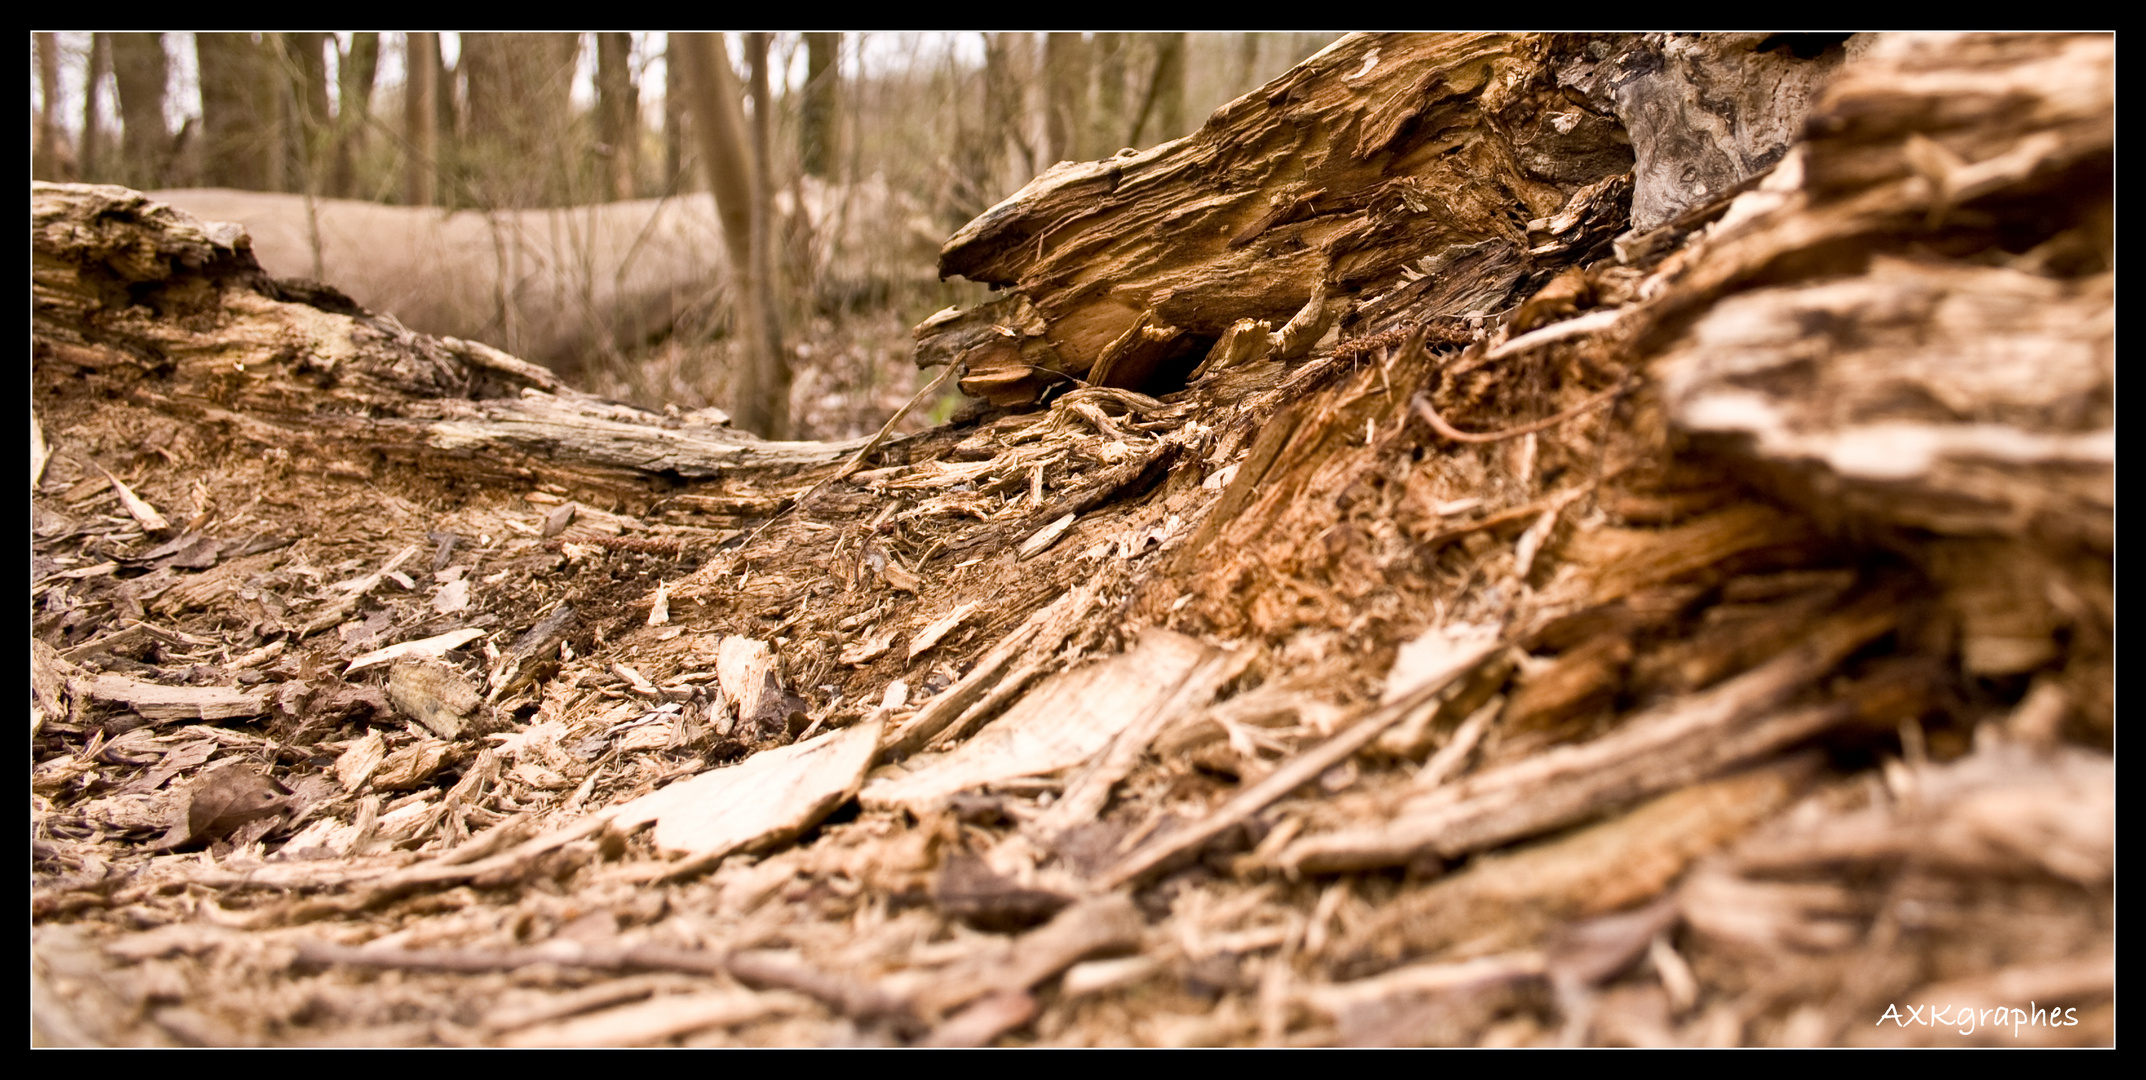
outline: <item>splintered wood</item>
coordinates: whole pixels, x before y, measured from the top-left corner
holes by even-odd
[[[950,239],[939,269],[1002,287],[997,300],[919,325],[917,359],[991,404],[930,432],[837,443],[763,443],[702,412],[664,417],[590,396],[490,345],[418,335],[324,287],[265,277],[237,227],[200,222],[124,188],[32,185],[31,1036],[38,1045],[2109,1045],[2115,1029],[2113,40],[2109,35],[1353,34],[1161,147],[1049,170]],[[1973,1009],[1975,1026],[1907,1019]]]
[[[655,845],[665,853],[683,853],[706,865],[735,850],[789,838],[855,793],[878,746],[880,726],[865,724],[759,754],[736,767],[711,771],[620,806],[612,813],[610,828],[626,832],[653,820]]]

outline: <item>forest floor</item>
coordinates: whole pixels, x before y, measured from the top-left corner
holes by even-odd
[[[1860,261],[1854,289],[1823,292],[1779,252],[1863,243],[1924,213],[1910,184],[1901,215],[1855,217],[1788,185],[1660,235],[1652,253],[1588,262],[1585,293],[1532,330],[1506,318],[1409,317],[1398,332],[1337,331],[1303,358],[1220,365],[1158,395],[1089,385],[1032,406],[918,412],[875,447],[860,443],[919,386],[891,324],[805,359],[796,396],[809,443],[754,443],[694,415],[622,409],[480,347],[426,338],[269,281],[201,226],[120,190],[37,186],[31,560],[32,1039],[39,1045],[2106,1045],[2114,1040],[2112,621],[2096,442],[2052,464],[2022,452],[1961,482],[1940,463],[1872,500],[1854,472],[1813,499],[1749,449],[1725,453],[1692,434],[1709,325],[1648,339],[1663,311],[1728,310],[1743,327],[1790,309],[1838,333],[1788,403],[1852,398],[1877,295],[1949,296],[1996,310],[2098,311],[2114,296],[2091,260],[2052,272],[2050,252],[2099,243],[2091,212],[2038,248]],[[1936,491],[1950,512],[2032,496],[2039,530],[1960,541],[1888,528]],[[2037,386],[2078,389],[2061,423],[2092,434],[2113,418],[2099,351],[2044,364]],[[551,415],[600,440],[532,443],[527,420]],[[623,465],[646,444],[672,448],[663,468]],[[1960,331],[1931,315],[1917,342]]]

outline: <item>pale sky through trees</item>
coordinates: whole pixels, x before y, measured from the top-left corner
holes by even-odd
[[[844,44],[844,64],[869,72],[897,70],[920,63],[938,63],[949,57],[966,66],[980,66],[984,55],[978,32],[920,31],[849,33]],[[188,118],[200,116],[199,77],[190,32],[166,32],[165,44],[172,71],[166,102],[167,128],[176,132]],[[55,31],[61,49],[60,112],[64,129],[72,135],[79,134],[90,31]],[[662,32],[633,32],[642,117],[653,128],[660,129],[663,117],[662,98],[666,72]],[[404,52],[401,33],[383,34],[375,96],[399,88],[404,82]],[[777,35],[775,55],[789,60],[777,92],[800,88],[805,78],[806,58],[797,34]],[[587,107],[594,102],[595,47],[584,40],[571,97],[576,106]],[[100,100],[100,116],[107,131],[120,126],[116,96],[108,85]],[[459,59],[459,34],[441,33],[442,60],[451,67]],[[30,66],[30,98],[33,117],[42,105],[42,89],[38,86],[33,42]],[[331,86],[337,77],[336,57],[327,57],[327,76]],[[351,32],[336,33],[340,51],[349,49]],[[730,34],[731,55],[743,55],[738,35]]]

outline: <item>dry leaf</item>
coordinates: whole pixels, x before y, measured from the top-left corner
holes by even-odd
[[[169,832],[153,846],[166,851],[192,842],[216,839],[248,823],[282,812],[289,804],[287,789],[242,764],[234,762],[211,770],[198,779],[189,793],[184,813],[173,822]]]

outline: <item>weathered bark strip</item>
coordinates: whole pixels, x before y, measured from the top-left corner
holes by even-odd
[[[2106,35],[1902,36],[1886,38],[1827,91],[1811,121],[1811,137],[1761,189],[1740,198],[1681,280],[1648,314],[1655,327],[1644,336],[1671,421],[1826,528],[1902,551],[1941,584],[1961,631],[1962,667],[1978,676],[2013,677],[2060,662],[2059,637],[2072,635],[2064,680],[2090,726],[2109,731],[2114,475],[2113,40]]]
[[[1678,788],[1606,820],[1543,842],[1476,858],[1463,871],[1396,898],[1367,925],[1353,929],[1336,950],[1353,965],[1371,965],[1465,941],[1476,949],[1507,947],[1538,939],[1546,929],[1569,919],[1618,911],[1661,895],[1692,863],[1775,815],[1806,790],[1819,770],[1815,754],[1799,754],[1708,782]],[[1366,980],[1334,987],[1337,991],[1371,984]]]
[[[1717,772],[1779,751],[1854,716],[1853,700],[1826,702],[1779,712],[1779,707],[1870,641],[1894,629],[1900,617],[1895,596],[1882,589],[1850,609],[1833,616],[1766,664],[1717,686],[1633,717],[1619,731],[1585,744],[1564,747],[1412,797],[1377,827],[1347,830],[1297,841],[1279,857],[1290,869],[1317,872],[1395,865],[1427,853],[1452,858],[1582,820],[1610,807],[1701,780]]]

